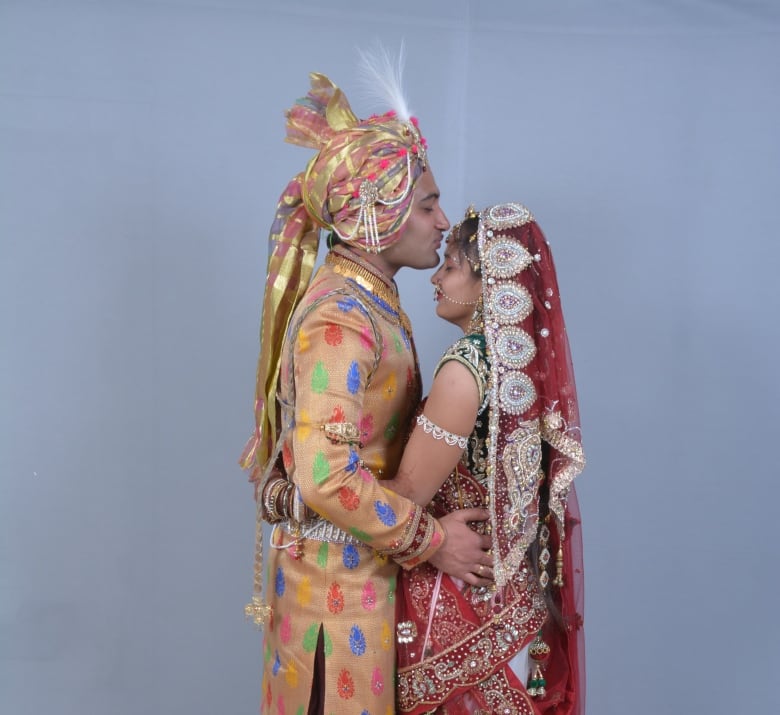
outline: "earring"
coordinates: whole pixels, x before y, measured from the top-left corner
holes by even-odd
[[[477,301],[467,329],[467,334],[484,333],[484,306],[481,294]]]

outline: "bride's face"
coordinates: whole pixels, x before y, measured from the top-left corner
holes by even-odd
[[[432,277],[431,281],[434,286],[434,300],[436,304],[436,315],[460,327],[465,333],[481,294],[481,279],[472,269],[471,265],[464,255],[448,240],[442,263]]]

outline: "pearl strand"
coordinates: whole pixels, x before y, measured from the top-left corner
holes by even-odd
[[[476,305],[480,302],[480,297],[472,301],[461,301],[453,298],[446,294],[438,283],[434,288],[434,299],[440,295],[450,302],[457,305],[469,306]]]

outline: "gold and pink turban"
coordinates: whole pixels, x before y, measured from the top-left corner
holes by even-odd
[[[320,229],[326,229],[345,242],[376,253],[397,241],[411,212],[415,182],[427,167],[427,143],[420,133],[417,118],[397,116],[395,110],[360,121],[354,114],[343,92],[323,74],[311,73],[311,91],[287,111],[287,142],[316,149],[317,153],[309,162],[305,170],[292,179],[279,200],[269,239],[273,248],[269,257],[261,329],[261,350],[258,365],[255,409],[256,428],[241,457],[241,466],[251,470],[250,479],[257,480],[270,466],[279,429],[275,398],[278,380],[282,342],[291,316],[309,283],[318,252]]]

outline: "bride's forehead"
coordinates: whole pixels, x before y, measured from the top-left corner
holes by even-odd
[[[454,264],[459,265],[460,261],[461,252],[458,247],[451,244],[446,246],[443,256],[444,262],[449,261]]]

